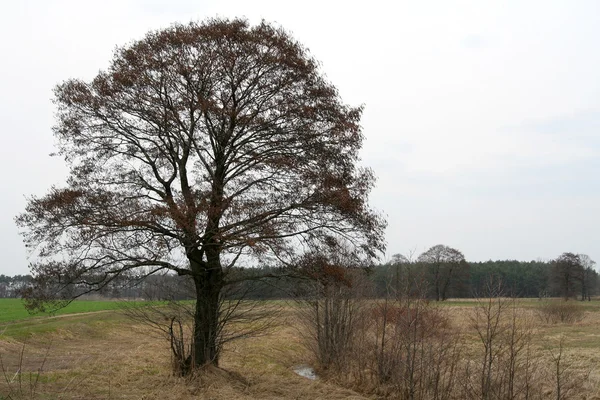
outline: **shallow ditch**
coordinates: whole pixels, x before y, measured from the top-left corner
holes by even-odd
[[[312,380],[316,380],[318,377],[313,368],[309,366],[305,365],[298,365],[300,366],[293,367],[294,372],[299,375],[308,379]]]

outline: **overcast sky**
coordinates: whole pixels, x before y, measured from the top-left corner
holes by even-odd
[[[147,31],[209,17],[246,17],[253,23],[262,19],[280,24],[311,51],[346,103],[366,106],[362,123],[366,138],[362,163],[373,168],[379,180],[370,202],[387,216],[388,259],[394,253],[420,252],[440,243],[462,250],[468,260],[509,259],[551,259],[565,251],[587,254],[600,263],[600,1],[381,1],[341,2],[304,0],[300,2],[202,0],[4,1],[0,3],[0,168],[2,172],[0,204],[0,242],[2,246],[1,274],[27,274],[27,254],[12,218],[25,208],[26,196],[44,194],[51,185],[63,182],[68,172],[61,158],[48,156],[53,150],[53,123],[52,87],[68,78],[92,79],[99,70],[107,68],[115,47],[142,38]]]

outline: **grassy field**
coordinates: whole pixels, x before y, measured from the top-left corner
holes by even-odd
[[[0,299],[0,323],[11,322],[32,318],[81,313],[94,312],[119,309],[123,303],[116,301],[108,301],[80,300],[74,301],[64,308],[51,313],[38,313],[30,314],[25,308],[22,299]]]
[[[137,399],[308,399],[363,399],[359,394],[335,384],[322,381],[310,381],[295,374],[292,367],[311,360],[301,344],[292,314],[288,309],[277,317],[279,322],[269,332],[257,337],[249,337],[231,343],[225,349],[220,364],[221,369],[212,369],[193,379],[176,378],[172,374],[169,342],[162,336],[145,325],[137,323],[118,313],[101,313],[69,314],[56,317],[16,321],[0,330],[0,399],[9,398]]]
[[[247,337],[226,345],[220,364],[222,369],[212,369],[193,379],[176,378],[172,375],[169,343],[165,338],[145,325],[132,321],[118,312],[90,313],[92,307],[103,310],[102,304],[88,305],[82,304],[56,317],[23,319],[0,325],[0,398],[38,398],[149,399],[346,399],[382,398],[374,394],[359,394],[332,380],[321,379],[313,381],[297,376],[293,371],[294,366],[312,363],[311,355],[303,346],[294,306],[280,302],[275,324],[271,330],[258,337]],[[537,320],[535,309],[537,300],[524,300],[518,304],[535,325],[534,348],[543,357],[558,348],[562,337],[565,355],[564,362],[570,366],[569,373],[582,371],[584,378],[577,390],[577,399],[600,399],[600,302],[585,303],[585,317],[581,321],[570,324],[546,324]],[[469,330],[469,317],[477,303],[470,301],[448,301],[440,306],[451,317],[452,329],[464,331],[468,346],[477,347],[477,339]]]

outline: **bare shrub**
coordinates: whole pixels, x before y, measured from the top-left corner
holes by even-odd
[[[389,397],[405,399],[420,399],[425,398],[438,399],[449,398],[454,382],[454,375],[460,352],[458,337],[448,330],[448,320],[439,308],[431,306],[427,300],[420,298],[403,298],[386,302],[376,306],[375,310],[381,310],[373,313],[375,331],[371,333],[376,341],[376,351],[373,356],[375,366],[371,370],[377,386],[376,393]]]
[[[16,396],[23,397],[27,394],[32,398],[35,394],[39,375],[38,373],[33,381],[32,378],[32,373],[29,374],[29,385],[24,388],[23,385],[24,384],[22,368],[23,362],[23,355],[25,346],[23,346],[19,356],[19,364],[17,369],[13,375],[5,366],[0,355],[0,368],[9,391],[5,395],[0,395],[0,399],[6,396],[7,400]]]
[[[424,286],[411,285],[410,292],[395,288],[393,296],[380,301],[374,300],[363,306],[359,323],[355,326],[356,332],[351,343],[352,349],[344,365],[344,374],[341,378],[347,377],[357,389],[387,398],[410,399],[442,399],[451,398],[456,380],[456,373],[462,347],[458,335],[450,329],[448,318],[441,308],[432,305],[424,296],[426,292]],[[412,297],[405,293],[415,293],[415,287],[422,296]]]
[[[43,357],[38,368],[34,371],[25,371],[24,359],[25,353],[25,345],[23,344],[19,353],[17,364],[14,368],[13,372],[4,362],[0,353],[0,371],[6,384],[7,393],[0,393],[0,399],[30,398],[32,399],[37,397],[41,377],[44,372],[44,368],[47,361],[51,345],[47,346]]]
[[[531,350],[532,328],[528,320],[523,316],[514,299],[503,297],[502,281],[490,279],[485,288],[484,298],[480,298],[470,317],[471,324],[481,345],[476,351],[475,359],[479,361],[467,360],[464,371],[463,392],[466,397],[485,399],[531,399],[533,395],[539,391],[538,382],[532,379],[537,367]]]
[[[568,382],[569,375],[566,375],[568,365],[565,365],[563,352],[564,348],[564,337],[561,336],[558,349],[555,351],[549,350],[551,356],[554,369],[553,375],[555,386],[555,395],[556,400],[562,400],[567,398],[569,391],[573,389],[572,382]]]
[[[194,339],[198,334],[194,331],[202,328],[195,323],[196,305],[194,301],[186,301],[176,300],[175,294],[179,296],[194,288],[183,282],[177,287],[161,287],[152,291],[160,296],[154,299],[147,293],[146,298],[152,300],[142,303],[132,302],[123,304],[122,312],[133,320],[148,326],[155,332],[166,339],[170,344],[173,373],[177,376],[192,376],[195,363],[194,356],[197,344]],[[225,344],[239,338],[259,335],[272,327],[280,309],[275,305],[266,305],[258,301],[245,300],[247,287],[240,291],[236,286],[231,285],[221,291],[217,312],[220,321],[216,326],[216,331],[208,333],[216,336],[216,355],[218,356]]]
[[[316,257],[308,261],[303,272],[306,279],[301,286],[299,301],[301,305],[298,309],[300,319],[303,324],[301,333],[304,339],[304,344],[314,357],[319,369],[323,372],[331,369],[337,373],[343,371],[348,356],[352,350],[352,344],[362,313],[362,309],[365,303],[364,298],[365,284],[364,271],[351,269],[330,263],[324,258]]]
[[[563,323],[575,323],[583,320],[585,313],[585,308],[581,305],[575,302],[571,302],[559,300],[544,300],[536,310],[539,318],[542,322],[554,324]]]
[[[535,400],[553,397],[560,400],[576,395],[576,386],[584,386],[585,371],[576,368],[564,357],[562,341],[556,352],[543,352],[532,344],[535,331],[530,312],[520,306],[515,298],[504,297],[502,281],[490,280],[476,306],[470,310],[468,329],[453,326],[445,308],[414,293],[426,294],[427,290],[417,282],[404,282],[407,290],[395,288],[393,295],[381,300],[362,301],[359,308],[349,308],[350,298],[338,298],[336,312],[347,317],[328,321],[332,324],[331,329],[336,332],[349,332],[334,327],[342,320],[352,334],[342,336],[344,341],[330,343],[343,343],[342,354],[327,376],[361,391],[383,398],[408,400],[429,399]],[[333,354],[338,354],[330,347],[322,346]],[[354,292],[348,291],[343,296],[356,296]],[[352,324],[347,324],[351,315]]]
[[[412,399],[446,399],[451,397],[460,355],[459,337],[451,331],[447,315],[438,307],[434,307],[425,297],[425,285],[412,285],[410,292],[395,288],[393,297],[388,297],[385,301],[366,300],[365,295],[369,289],[362,270],[344,268],[320,258],[313,258],[305,269],[306,280],[304,284],[307,292],[299,310],[303,323],[303,334],[307,348],[313,353],[321,373],[340,382],[352,385],[357,389],[389,398]],[[414,293],[416,287],[422,296],[416,298],[403,293]]]
[[[420,279],[397,281],[384,300],[366,300],[365,295],[369,289],[362,270],[349,268],[331,262],[332,258],[315,257],[304,261],[305,293],[299,312],[304,322],[303,331],[307,347],[314,355],[321,373],[340,382],[352,385],[356,389],[388,398],[409,399],[452,399],[462,349],[460,335],[452,330],[446,312],[426,299],[428,288],[425,282]]]
[[[550,343],[546,350],[549,357],[549,362],[545,366],[548,385],[550,390],[547,390],[548,398],[552,397],[557,400],[563,400],[575,398],[587,398],[584,393],[586,384],[589,380],[592,369],[589,364],[583,364],[579,363],[566,351],[565,344],[565,336],[561,335],[556,344]],[[593,385],[596,389],[598,385]]]

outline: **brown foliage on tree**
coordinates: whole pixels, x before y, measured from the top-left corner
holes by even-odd
[[[362,109],[343,104],[335,87],[323,78],[316,60],[286,32],[265,22],[251,27],[247,21],[215,19],[151,32],[143,39],[116,50],[111,66],[88,83],[74,78],[55,87],[58,122],[54,130],[60,153],[71,167],[66,187],[53,187],[47,195],[30,199],[25,212],[16,219],[36,260],[31,269],[38,283],[30,294],[34,299],[71,298],[102,287],[117,277],[133,276],[137,278],[168,269],[193,280],[196,294],[193,365],[218,364],[219,299],[228,283],[228,273],[239,259],[248,265],[273,260],[287,264],[309,249],[313,252],[338,240],[353,244],[355,257],[371,257],[384,249],[384,219],[368,207],[368,195],[374,183],[373,171],[357,166],[363,136],[359,125]],[[72,294],[60,289],[75,282]]]

